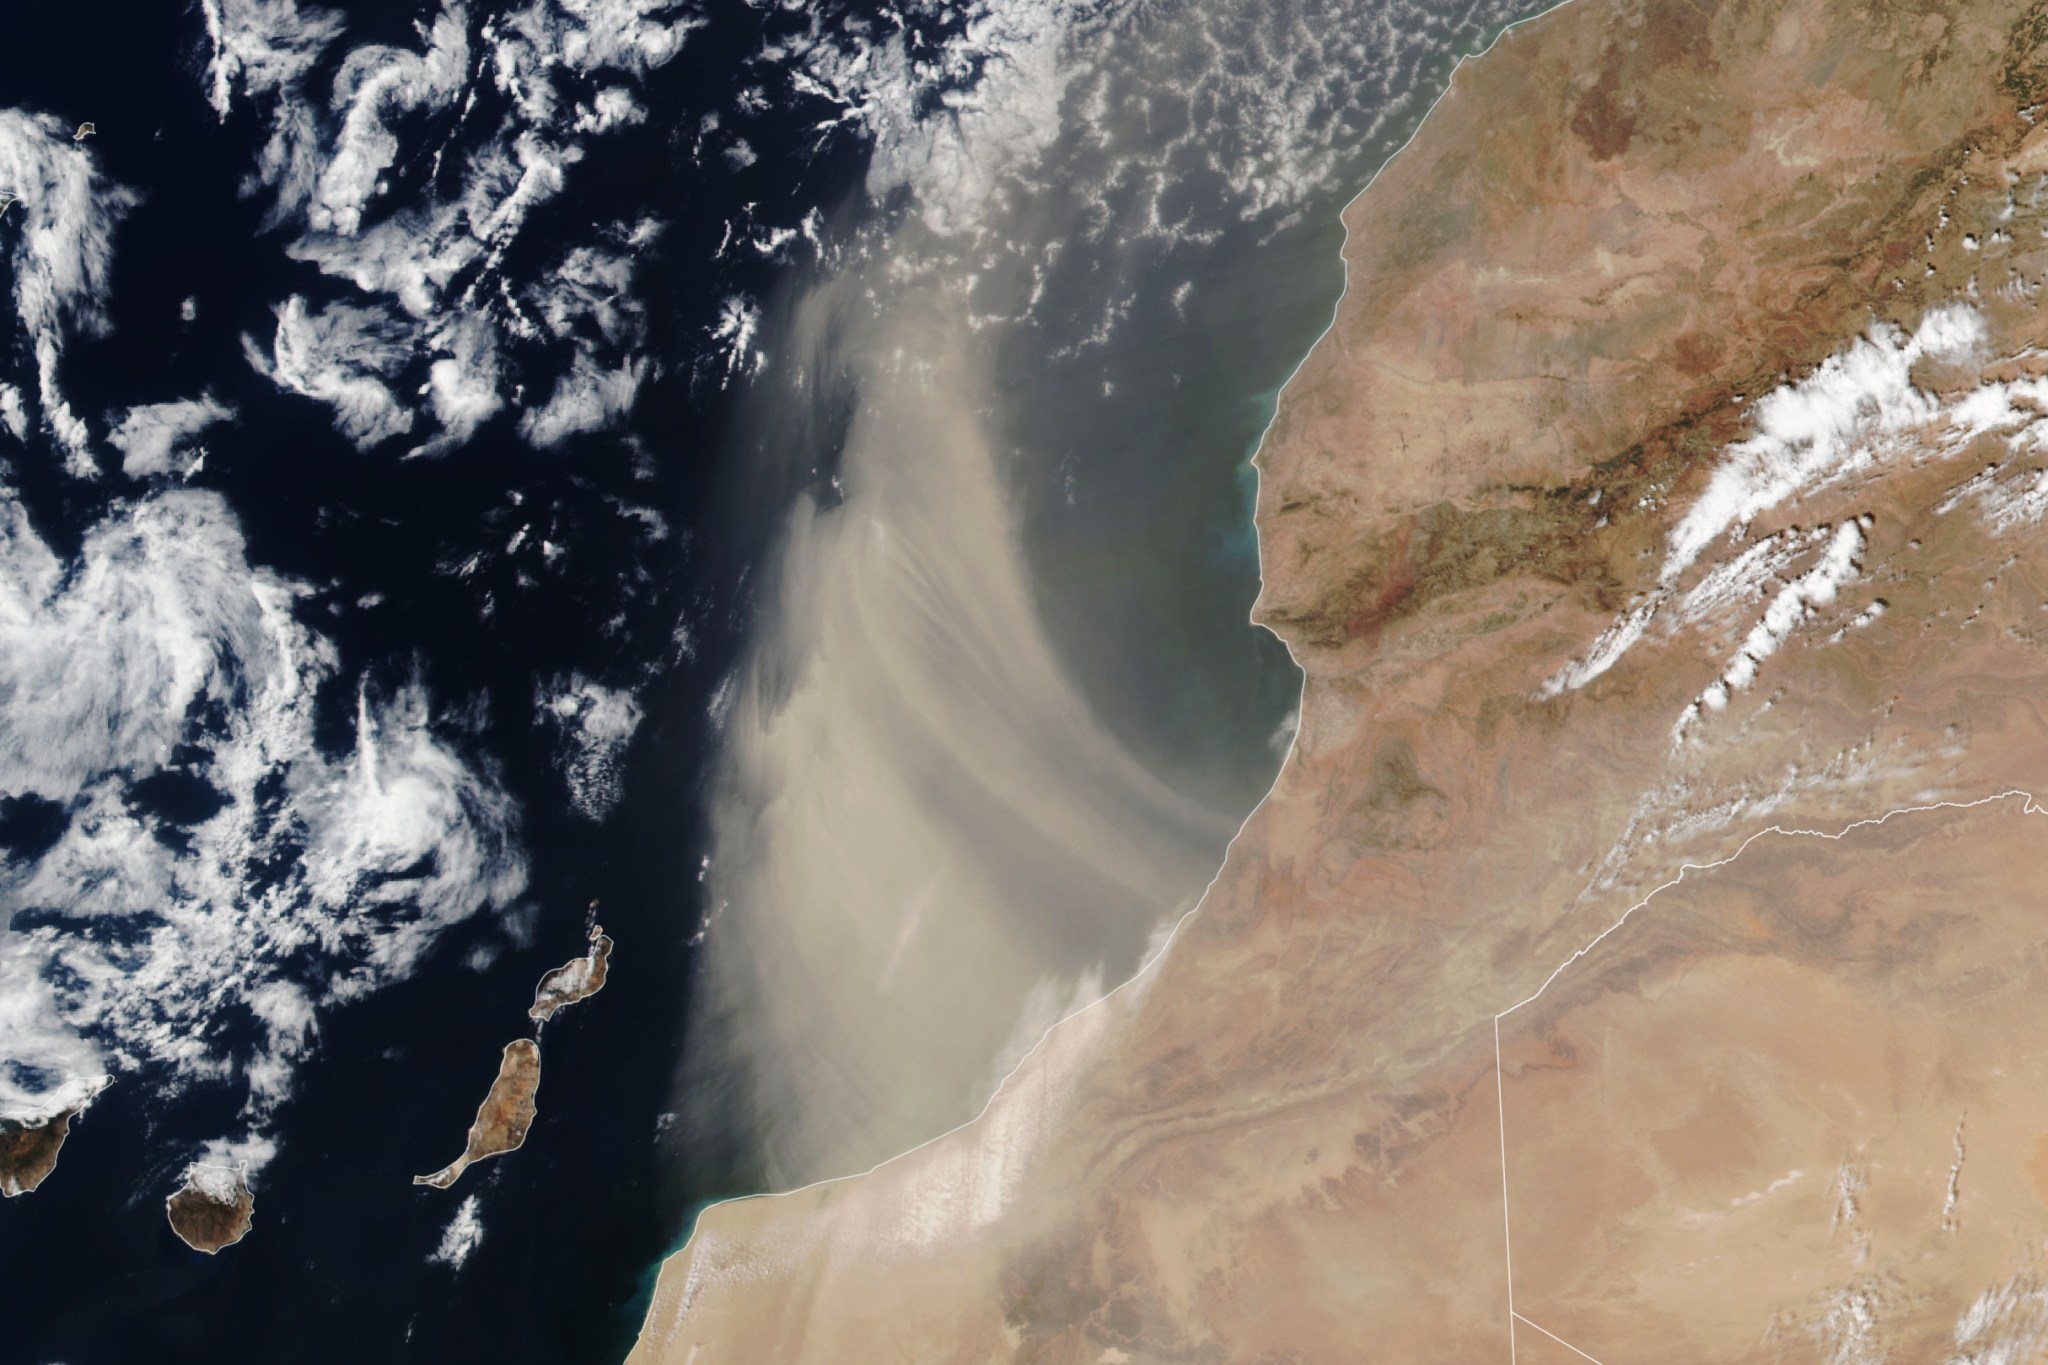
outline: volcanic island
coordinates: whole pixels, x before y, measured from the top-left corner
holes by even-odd
[[[540,1077],[540,1049],[534,1040],[521,1038],[504,1046],[499,1070],[469,1129],[465,1150],[451,1164],[432,1174],[414,1177],[413,1184],[449,1188],[472,1163],[516,1150],[523,1144],[537,1112],[536,1098]]]
[[[659,1277],[635,1365],[909,1359],[1099,1362],[1384,1359],[1410,1362],[1847,1361],[2032,1358],[2048,1324],[2048,938],[2039,931],[2048,864],[2048,384],[2048,2],[1570,0],[1463,65],[1415,137],[1346,210],[1348,286],[1331,328],[1289,384],[1258,456],[1262,621],[1306,671],[1298,732],[1273,791],[1238,836],[1203,904],[1147,972],[1050,1032],[976,1121],[860,1176],[709,1208]]]
[[[503,1047],[499,1070],[470,1128],[464,1152],[453,1162],[433,1174],[414,1177],[413,1184],[449,1188],[472,1163],[517,1150],[524,1142],[536,1116],[541,1057],[538,1041],[521,1037]],[[589,947],[587,953],[545,973],[536,987],[527,1016],[538,1028],[563,1009],[595,994],[605,986],[614,941],[593,923],[588,933]]]
[[[0,1116],[0,1197],[17,1197],[36,1190],[54,1170],[73,1123],[113,1080],[109,1075],[77,1084],[59,1097],[54,1108],[44,1112],[10,1117]]]
[[[166,1200],[166,1215],[173,1232],[190,1247],[210,1255],[245,1238],[252,1224],[254,1200],[242,1169],[197,1163],[189,1168],[181,1187]]]
[[[0,1119],[0,1196],[15,1197],[35,1190],[55,1168],[60,1151],[69,1132],[71,1122],[84,1107],[80,1105],[66,1108],[52,1115],[33,1120]]]
[[[546,973],[538,984],[528,1013],[531,1020],[538,1024],[547,1022],[559,1010],[597,993],[605,984],[613,942],[597,924],[589,930],[590,946],[586,954]]]

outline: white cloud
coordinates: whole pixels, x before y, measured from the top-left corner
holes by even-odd
[[[925,225],[946,237],[1001,229],[1010,204],[1063,196],[1080,210],[1079,235],[1100,240],[1204,241],[1222,219],[1292,215],[1384,145],[1376,142],[1417,110],[1414,101],[1459,36],[1468,41],[1517,15],[1512,7],[1485,0],[1427,8],[1402,0],[1366,6],[1343,0],[1161,6],[1129,0],[904,0],[871,17],[818,14],[803,32],[776,38],[758,55],[757,70],[770,82],[788,77],[794,93],[835,107],[834,122],[857,130],[873,144],[867,190],[878,201],[907,189]],[[1191,222],[1186,186],[1206,184],[1207,226]],[[750,92],[741,108],[763,102]]]
[[[1816,608],[1832,604],[1841,588],[1856,575],[1868,525],[1855,519],[1836,528],[1819,560],[1808,570],[1780,587],[1760,620],[1752,628],[1719,679],[1700,700],[1707,709],[1721,709],[1733,693],[1743,691],[1753,683],[1761,663],[1780,648],[1796,628],[1811,616]]]
[[[1123,8],[1087,0],[971,0],[953,28],[936,38],[924,28],[900,23],[884,34],[819,18],[810,33],[764,55],[771,63],[798,62],[804,75],[798,89],[827,99],[842,108],[841,120],[860,129],[873,144],[867,179],[869,194],[878,201],[900,187],[914,191],[926,225],[945,235],[978,226],[988,200],[1005,179],[1027,169],[1061,132],[1061,103],[1069,82],[1085,70],[1069,50],[1076,29],[1095,29],[1105,12]],[[915,15],[929,23],[933,13]]]
[[[208,100],[222,120],[231,112],[236,86],[253,93],[274,93],[294,86],[314,67],[322,51],[343,31],[343,17],[332,11],[309,7],[302,10],[295,0],[201,0],[201,10],[214,51],[208,66]]]
[[[23,405],[21,391],[14,385],[0,381],[0,428],[4,428],[17,442],[26,442],[29,430],[28,419]]]
[[[1721,618],[1761,600],[1770,584],[1791,564],[1827,536],[1825,527],[1805,530],[1795,528],[1760,538],[1736,557],[1711,567],[1680,599],[1678,613],[1682,622],[1691,623]]]
[[[104,181],[84,144],[70,140],[70,131],[52,116],[0,108],[0,190],[15,197],[21,217],[20,227],[0,227],[0,241],[12,238],[15,313],[35,357],[43,420],[68,456],[68,468],[75,476],[90,477],[98,472],[89,454],[90,433],[62,396],[58,371],[68,334],[99,335],[105,331],[113,230],[138,199],[132,192]],[[20,403],[17,395],[11,413],[0,407],[11,431],[17,423]]]
[[[411,350],[403,330],[380,311],[337,302],[313,314],[302,297],[294,295],[276,309],[277,325],[271,350],[267,356],[250,337],[243,340],[251,364],[280,387],[331,406],[335,428],[363,450],[413,429],[414,412],[402,405],[386,381],[410,359]]]
[[[184,400],[133,407],[112,420],[109,442],[123,453],[122,469],[129,477],[137,479],[183,471],[174,467],[173,457],[185,448],[192,437],[210,426],[234,419],[234,410],[208,394],[196,400]]]
[[[638,340],[642,322],[642,307],[631,295],[635,264],[631,256],[614,250],[586,246],[572,249],[553,270],[529,288],[527,295],[550,335],[559,338],[575,335],[578,323],[588,319],[608,343],[623,344]],[[644,222],[633,236],[642,245],[659,233],[658,225]]]
[[[210,1140],[203,1145],[199,1158],[193,1165],[209,1167],[216,1171],[240,1173],[245,1178],[252,1176],[274,1159],[277,1149],[275,1142],[259,1135],[244,1138]]]
[[[1711,542],[1799,493],[1823,486],[1882,457],[1890,440],[1933,419],[1936,401],[1913,385],[1911,370],[1922,359],[1961,360],[1981,345],[1987,333],[1981,315],[1965,305],[1947,305],[1930,310],[1911,337],[1880,323],[1866,337],[1827,359],[1810,376],[1772,391],[1754,406],[1755,435],[1728,447],[1705,488],[1670,535],[1661,581],[1672,584]]]
[[[457,1270],[481,1242],[483,1235],[478,1196],[472,1194],[463,1200],[444,1232],[438,1247],[428,1258],[432,1261]]]
[[[629,691],[605,687],[579,674],[554,679],[536,689],[535,702],[537,717],[556,731],[558,762],[576,810],[594,820],[602,820],[615,804],[621,792],[621,760],[642,718],[641,708]]]
[[[1726,447],[1701,493],[1670,533],[1657,587],[1599,636],[1583,657],[1567,664],[1539,689],[1544,697],[1583,687],[1610,669],[1644,637],[1653,618],[1679,593],[1682,579],[1715,542],[1744,534],[1756,516],[1914,448],[1951,455],[1973,438],[2022,421],[2020,399],[2035,403],[2048,396],[2048,385],[1986,385],[1949,406],[1914,386],[1912,369],[1922,361],[1961,362],[1977,355],[1987,335],[1982,316],[1967,305],[1953,304],[1930,309],[1910,337],[1885,323],[1826,360],[1811,375],[1773,390],[1753,406],[1754,435]],[[1815,543],[1819,533],[1790,531],[1759,539],[1730,560],[1711,566],[1680,598],[1676,625],[1694,624],[1762,596],[1766,584]],[[1831,599],[1836,581],[1816,569],[1782,589],[1744,647],[1698,705],[1717,710],[1753,676],[1755,664],[1772,652],[1811,607]],[[1861,550],[1862,530],[1848,522],[1825,554],[1822,569]]]
[[[386,121],[426,107],[451,104],[461,92],[469,59],[466,12],[460,4],[452,4],[433,21],[424,54],[381,45],[368,45],[351,51],[334,77],[332,103],[344,116],[319,176],[307,217],[311,229],[351,235],[359,228],[364,206],[399,153],[399,140]]]
[[[251,347],[251,361],[277,384],[332,403],[340,427],[363,446],[412,429],[416,414],[400,407],[385,380],[417,361],[427,376],[422,413],[440,428],[416,449],[430,453],[465,440],[507,401],[506,344],[533,332],[504,273],[507,252],[536,208],[563,194],[583,141],[644,121],[645,112],[628,84],[674,57],[695,21],[667,0],[538,0],[482,23],[473,40],[464,6],[450,3],[423,25],[417,50],[372,43],[340,52],[327,107],[310,97],[311,74],[344,42],[340,20],[284,0],[206,0],[206,15],[216,49],[211,71],[215,106],[225,111],[239,94],[269,114],[273,132],[251,183],[274,194],[270,221],[299,229],[287,251],[355,287],[359,296],[310,316],[301,300],[281,304],[279,336],[267,358]],[[631,357],[602,365],[578,350],[550,405],[519,428],[541,445],[621,418],[644,365]],[[427,184],[403,194],[390,189],[391,170],[407,156],[409,138],[419,150],[437,143]],[[502,91],[509,105],[482,137],[451,138],[452,127],[469,122],[480,87]],[[580,106],[569,98],[611,76]]]
[[[619,127],[644,122],[647,116],[646,111],[625,87],[611,86],[599,91],[589,107],[579,106],[575,126],[577,133],[601,135]]]
[[[758,303],[741,295],[723,300],[719,318],[714,327],[712,337],[724,362],[721,387],[733,377],[759,370],[765,362],[765,354],[754,347],[761,322],[761,312]]]
[[[603,366],[586,347],[579,347],[569,372],[560,378],[544,407],[526,412],[518,426],[522,434],[534,447],[552,447],[576,435],[605,429],[631,409],[645,373],[645,362],[634,357],[615,368]]]
[[[1633,607],[1598,637],[1582,659],[1573,661],[1543,685],[1539,694],[1547,698],[1584,687],[1611,669],[1644,635],[1661,606],[1661,599],[1654,597]]]
[[[446,328],[445,354],[431,363],[426,393],[443,434],[429,447],[466,441],[476,429],[505,406],[499,391],[501,368],[496,337],[489,324],[471,315]]]
[[[217,494],[177,488],[116,509],[87,533],[76,560],[62,560],[35,534],[15,497],[0,490],[0,791],[54,803],[66,818],[53,846],[0,872],[0,975],[0,1113],[33,1112],[80,1079],[150,1067],[166,1086],[246,1078],[249,1122],[259,1129],[288,1090],[294,1065],[314,1043],[319,1010],[405,975],[446,925],[519,896],[526,877],[510,801],[436,734],[423,688],[411,682],[384,696],[359,687],[354,752],[330,756],[315,740],[315,695],[336,666],[331,648],[297,620],[298,586],[247,563],[237,522]],[[151,781],[183,792],[181,812],[155,805]]]

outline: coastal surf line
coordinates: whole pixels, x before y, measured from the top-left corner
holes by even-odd
[[[1512,1243],[1504,1095],[1504,1071],[1500,1038],[1501,1020],[1538,1000],[1565,971],[1585,958],[1660,894],[1677,887],[1692,875],[1710,873],[1735,863],[1751,846],[1768,837],[1814,838],[1837,843],[1860,830],[1883,825],[1896,817],[1947,812],[1962,813],[2016,799],[2023,801],[2022,816],[2048,815],[2048,811],[2031,791],[2011,789],[1968,801],[1949,800],[1903,806],[1877,816],[1857,820],[1832,831],[1774,825],[1751,833],[1728,855],[1706,863],[1682,863],[1678,872],[1633,903],[1612,923],[1554,968],[1534,992],[1493,1016],[1493,1021],[1505,1263],[1507,1278],[1507,1311],[1511,1365],[1515,1365],[1515,1323],[1521,1322],[1586,1359],[1602,1365],[1598,1359],[1525,1317],[1517,1310],[1514,1299]]]

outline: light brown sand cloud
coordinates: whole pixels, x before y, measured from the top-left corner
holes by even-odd
[[[955,299],[936,287],[879,287],[856,276],[823,286],[797,309],[787,353],[846,376],[858,398],[839,469],[843,503],[802,502],[794,512],[767,592],[767,617],[726,719],[722,773],[714,794],[713,920],[692,1034],[693,1067],[721,1071],[765,1142],[770,1179],[780,1187],[862,1168],[972,1116],[1016,1057],[1054,1016],[1130,975],[1159,927],[1192,903],[1212,873],[1237,817],[1202,808],[1156,781],[1093,716],[1042,629],[990,431],[1001,387]]]

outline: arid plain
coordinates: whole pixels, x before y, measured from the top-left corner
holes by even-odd
[[[1571,0],[1463,68],[1414,141],[1349,210],[1349,288],[1333,326],[1292,382],[1259,459],[1264,621],[1308,672],[1295,748],[1205,900],[1150,971],[1048,1034],[976,1122],[860,1177],[712,1208],[662,1274],[635,1361],[1434,1362],[2023,1361],[2048,1345],[2048,845],[2048,489],[2048,126],[2048,5]]]

